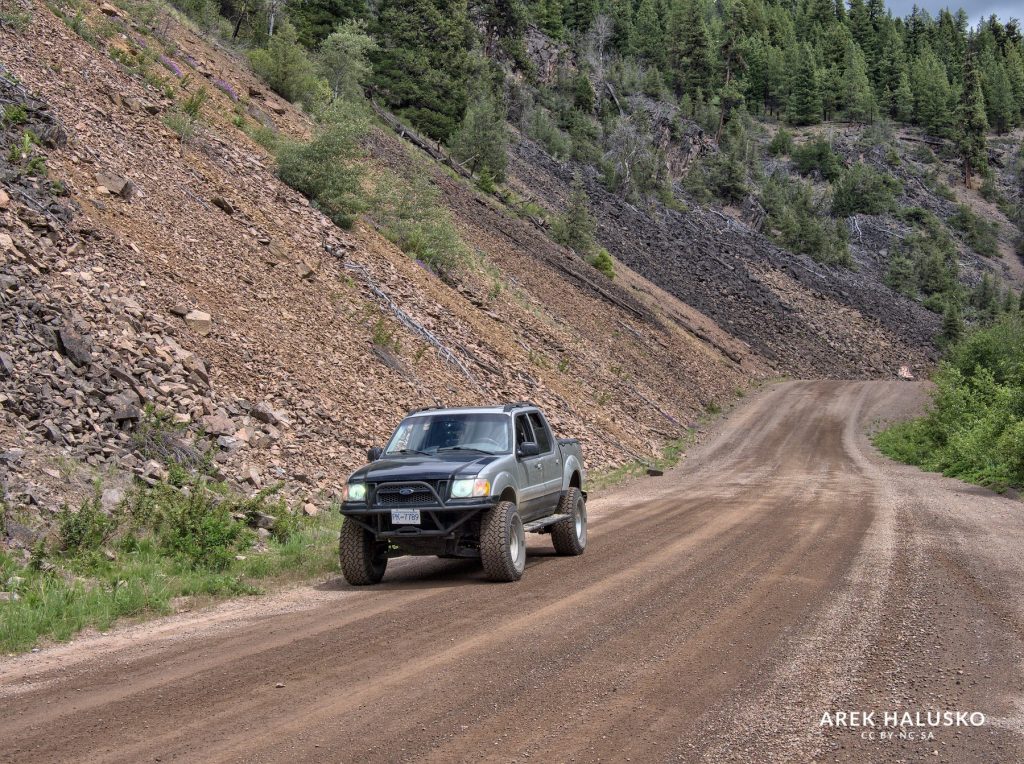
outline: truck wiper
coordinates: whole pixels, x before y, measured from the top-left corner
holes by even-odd
[[[410,453],[428,456],[433,455],[427,452],[414,449],[401,449],[395,452],[396,453],[403,454]]]
[[[470,451],[490,455],[496,455],[496,452],[488,451],[483,449],[458,446],[448,447],[439,448],[438,451]]]

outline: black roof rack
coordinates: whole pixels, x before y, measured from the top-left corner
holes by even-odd
[[[506,413],[518,408],[531,407],[536,407],[536,405],[529,401],[519,401],[515,402],[511,402],[504,405],[503,410]]]

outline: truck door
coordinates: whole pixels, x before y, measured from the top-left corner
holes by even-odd
[[[542,454],[536,456],[524,457],[517,457],[517,475],[519,486],[519,511],[525,521],[544,514],[542,497],[545,491],[544,459]],[[537,443],[528,414],[518,414],[515,418],[515,454],[523,443]]]
[[[562,481],[562,467],[560,450],[555,442],[551,429],[546,420],[540,412],[529,412],[529,416],[535,438],[540,450],[540,458],[543,464],[544,485],[540,498],[545,509],[552,509],[558,502]]]

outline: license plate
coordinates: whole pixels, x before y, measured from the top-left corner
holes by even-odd
[[[417,525],[421,523],[421,519],[420,510],[391,510],[391,522],[396,525],[400,524],[413,525]]]

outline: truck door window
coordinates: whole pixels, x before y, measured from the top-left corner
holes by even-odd
[[[533,412],[528,415],[531,423],[535,438],[541,453],[547,453],[551,451],[552,447],[552,443],[550,434],[545,422],[539,412]]]
[[[524,443],[533,442],[534,438],[529,420],[525,414],[516,415],[515,422],[516,447]]]

